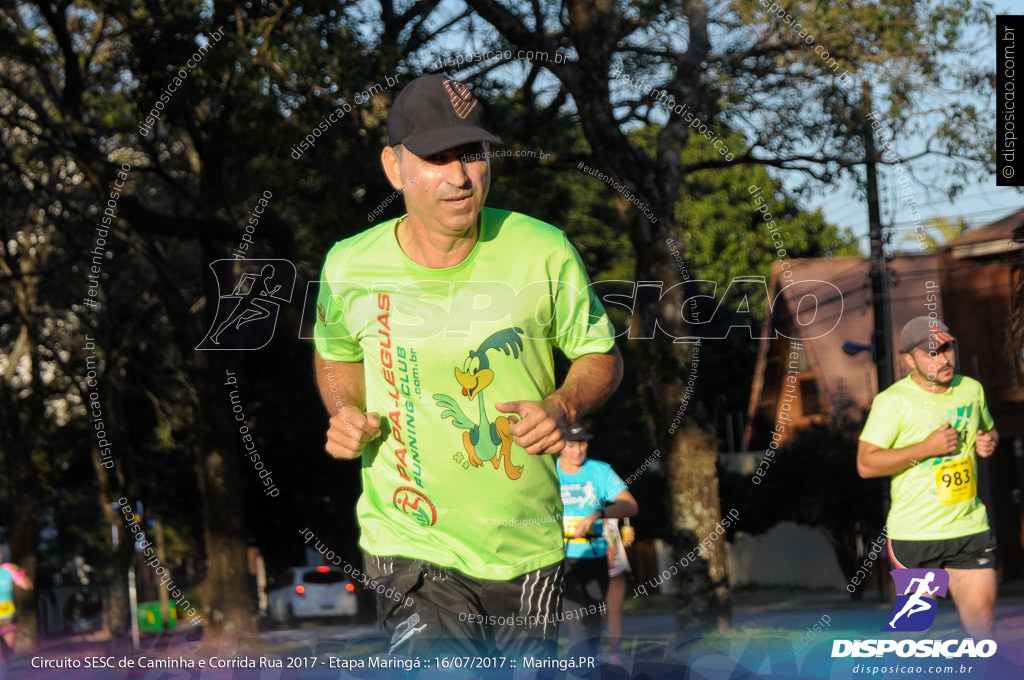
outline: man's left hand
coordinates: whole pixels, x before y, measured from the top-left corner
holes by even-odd
[[[983,458],[991,456],[994,452],[999,441],[989,433],[979,430],[977,435],[975,447],[976,449],[976,453]]]
[[[563,433],[567,426],[564,409],[553,401],[544,400],[540,401],[518,401],[495,404],[495,408],[501,413],[513,413],[519,415],[519,421],[511,425],[511,431],[515,442],[531,455],[559,453],[564,447]]]
[[[600,516],[596,511],[586,516],[581,518],[577,524],[573,537],[576,538],[580,538],[586,536],[590,531]]]

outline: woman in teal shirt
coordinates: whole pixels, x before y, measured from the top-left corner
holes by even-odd
[[[17,616],[14,601],[14,587],[30,590],[34,587],[32,581],[18,565],[11,563],[3,562],[3,551],[0,547],[0,639],[2,637],[4,661],[8,662],[12,651],[17,627]]]

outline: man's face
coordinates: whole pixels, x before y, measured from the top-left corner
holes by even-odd
[[[952,343],[944,343],[934,349],[934,354],[928,348],[916,348],[910,353],[904,354],[905,361],[921,382],[929,382],[942,387],[949,387],[954,377],[955,354]]]
[[[560,453],[566,463],[573,466],[579,467],[585,462],[587,455],[588,441],[566,441],[563,449]]]
[[[382,163],[388,179],[395,188],[403,190],[406,207],[411,220],[436,235],[461,236],[474,225],[489,193],[490,174],[487,143],[474,143],[460,146],[426,157],[420,157],[405,148],[386,147],[382,153]]]

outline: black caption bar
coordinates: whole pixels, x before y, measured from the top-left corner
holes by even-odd
[[[1024,136],[1024,128],[1018,128],[1016,116],[1016,84],[1022,80],[1017,77],[1016,48],[1019,37],[1024,38],[1024,15],[997,15],[996,50],[997,74],[996,110],[997,120],[997,186],[1024,186],[1024,147],[1017,144]],[[1024,68],[1024,62],[1020,65]]]

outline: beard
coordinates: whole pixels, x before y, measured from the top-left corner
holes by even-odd
[[[921,362],[915,360],[916,371],[919,379],[922,383],[929,383],[943,387],[949,387],[955,377],[955,371],[953,367],[948,364],[939,369],[936,364],[931,364],[929,361]]]

